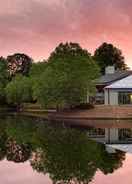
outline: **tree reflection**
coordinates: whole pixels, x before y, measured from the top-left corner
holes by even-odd
[[[116,169],[122,166],[122,162],[125,158],[125,153],[118,151],[114,154],[107,153],[104,146],[93,141],[88,140],[86,132],[81,132],[77,130],[71,129],[60,128],[46,127],[44,124],[37,132],[39,135],[40,141],[42,141],[42,147],[34,153],[32,158],[30,161],[33,168],[39,172],[49,173],[54,183],[59,183],[57,182],[64,183],[89,183],[92,179],[98,169],[102,170],[104,174],[111,173]],[[44,139],[40,139],[42,135],[44,135]]]
[[[31,152],[30,146],[27,144],[21,143],[23,144],[19,144],[14,140],[10,138],[7,142],[6,145],[7,150],[6,155],[8,161],[20,162],[24,162],[30,158]]]
[[[0,161],[4,159],[6,155],[6,141],[7,137],[4,131],[3,134],[1,131],[0,136]]]
[[[122,167],[123,163],[123,160],[125,160],[125,153],[121,151],[118,150],[117,149],[115,154],[110,154],[107,152],[106,151],[103,147],[105,146],[103,145],[99,145],[102,147],[101,152],[101,158],[99,164],[99,169],[105,174],[113,173],[115,170],[121,167]]]
[[[25,118],[16,118],[7,118],[4,122],[4,127],[0,121],[0,160],[6,157],[8,161],[19,162],[24,162],[29,160],[31,165],[33,169],[44,174],[49,174],[54,184],[65,183],[72,183],[79,184],[83,183],[86,184],[90,182],[93,178],[97,170],[99,169],[105,174],[111,173],[122,166],[123,160],[125,159],[125,155],[122,151],[117,151],[113,155],[107,152],[104,145],[99,144],[87,138],[87,132],[81,131],[75,129],[65,128],[59,125],[55,126],[51,125],[48,123],[39,120],[39,124],[37,119]]]

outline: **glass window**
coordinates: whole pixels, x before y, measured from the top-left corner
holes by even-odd
[[[119,92],[118,98],[119,104],[132,104],[132,92]]]

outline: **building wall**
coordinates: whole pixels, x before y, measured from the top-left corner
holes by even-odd
[[[118,136],[119,133],[117,128],[106,128],[105,131],[105,140],[106,142],[110,142],[113,143],[114,142],[118,142],[119,140],[119,134]]]
[[[109,105],[108,94],[108,90],[106,88],[104,91],[104,99],[105,105]]]
[[[109,89],[105,89],[105,105],[118,105],[118,91],[116,91]]]

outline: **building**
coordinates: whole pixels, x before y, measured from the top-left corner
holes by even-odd
[[[104,88],[105,100],[105,105],[119,105],[128,104],[132,104],[132,75],[131,75],[129,76],[128,76],[120,80],[115,82],[110,85],[109,85]]]
[[[128,77],[132,75],[132,71],[128,70],[124,71],[119,70],[115,70],[114,66],[108,66],[105,70],[105,75],[101,76],[97,81],[96,87],[97,91],[96,95],[95,99],[96,97],[96,103],[99,104],[113,105],[117,105],[119,104],[117,97],[118,99],[117,89],[114,89],[113,85],[116,83],[117,85],[117,82],[127,78]],[[110,91],[110,95],[109,93]],[[127,84],[127,81],[126,82]],[[132,84],[132,81],[131,82]]]

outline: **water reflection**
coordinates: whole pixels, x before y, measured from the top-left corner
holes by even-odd
[[[89,127],[89,129],[87,129],[88,133],[87,132],[88,137],[100,142],[106,142],[104,143],[114,144],[112,143],[117,144],[124,143],[129,144],[127,143],[131,144],[130,143],[132,144],[132,128],[113,128],[115,127],[109,128],[99,128]]]
[[[111,154],[106,151],[105,145],[96,142],[88,138],[88,136],[100,139],[105,138],[106,130],[104,129],[90,129],[86,131],[81,131],[74,129],[64,127],[60,125],[51,124],[43,121],[39,119],[35,119],[20,117],[7,117],[3,120],[2,118],[0,121],[0,160],[6,159],[15,163],[22,163],[28,160],[32,169],[40,173],[44,174],[48,174],[54,183],[73,183],[77,184],[83,183],[85,184],[90,182],[93,178],[98,168],[102,173],[107,174],[112,173],[116,170],[122,167],[125,157],[125,153],[117,150]]]

